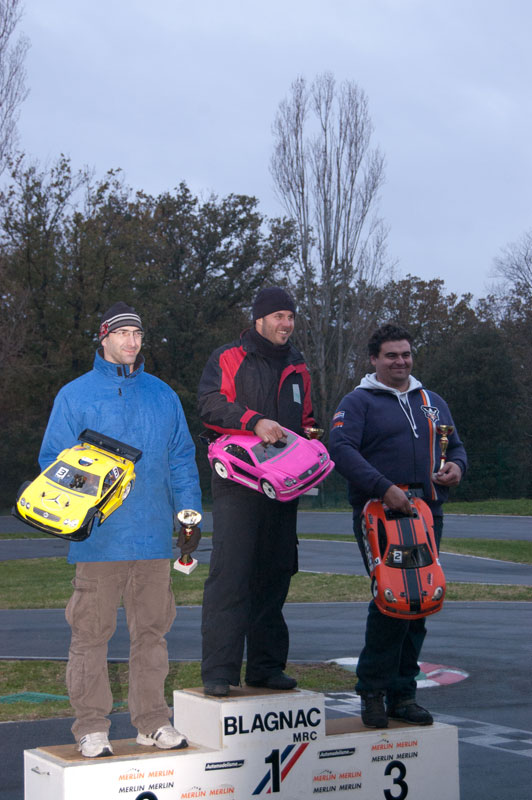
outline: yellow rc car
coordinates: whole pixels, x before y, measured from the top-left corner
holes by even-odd
[[[82,541],[90,535],[95,519],[100,524],[126,500],[134,484],[135,478],[134,464],[142,457],[143,451],[86,428],[79,436],[80,444],[64,450],[58,455],[57,460],[33,481],[24,483],[20,488],[16,504],[11,511],[14,516],[41,531],[72,541]]]

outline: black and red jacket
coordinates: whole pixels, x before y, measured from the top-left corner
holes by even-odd
[[[252,432],[258,421],[263,418],[274,419],[283,426],[297,433],[301,433],[304,427],[316,425],[312,412],[310,374],[301,354],[291,343],[281,358],[269,358],[261,353],[253,331],[245,331],[240,339],[216,349],[211,355],[201,376],[198,393],[200,417],[205,426],[221,433],[235,433]]]

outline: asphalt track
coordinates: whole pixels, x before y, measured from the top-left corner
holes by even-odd
[[[470,677],[452,685],[419,690],[420,701],[434,712],[439,720],[458,725],[460,741],[461,800],[528,800],[530,796],[530,770],[532,754],[532,687],[530,679],[532,603],[446,603],[441,613],[429,619],[429,632],[422,655],[425,661],[466,670]],[[289,604],[285,611],[291,634],[290,661],[313,661],[356,656],[362,648],[366,603]],[[65,658],[70,634],[61,609],[29,611],[0,611],[0,658]],[[0,724],[0,800],[20,800],[23,796],[22,750],[45,744],[71,742],[70,719]],[[448,580],[475,580],[475,574],[481,582],[530,584],[532,567],[488,560],[442,556]],[[363,574],[359,553],[353,542],[300,542],[300,568],[304,570]],[[168,638],[170,658],[178,660],[198,659],[200,651],[199,629],[200,607],[179,607],[176,622]],[[497,518],[497,525],[486,525],[486,517],[475,517],[471,533],[461,534],[473,537],[504,538],[500,531],[515,531],[505,538],[532,538],[532,519]],[[13,547],[19,552],[16,558],[28,558],[27,544],[34,559],[42,542],[46,555],[60,555],[65,543],[51,538],[43,540],[12,540],[0,543],[0,558],[13,557]],[[110,659],[128,659],[128,635],[122,610],[109,651]],[[356,713],[358,704],[353,694],[327,696],[327,709],[330,716]],[[349,514],[309,514],[301,523],[306,528],[317,525],[315,532],[324,532],[323,521],[349,525]],[[127,713],[113,714],[112,739],[133,736]],[[205,539],[200,546],[200,561],[209,561],[211,543]],[[455,518],[446,518],[446,535],[452,537]]]
[[[480,538],[524,540],[532,540],[532,517],[447,514],[445,518],[444,535],[450,538]],[[332,533],[338,535],[352,536],[351,512],[318,512],[298,511],[298,533]],[[32,531],[33,529],[11,516],[0,516],[0,534],[15,532]],[[205,531],[212,531],[212,516],[211,512],[204,512],[203,527]]]
[[[442,544],[441,561],[448,581],[479,583],[525,585],[532,585],[532,565],[517,564],[484,558],[446,553],[444,540]],[[337,574],[366,575],[365,569],[357,546],[350,536],[346,541],[331,542],[324,540],[300,540],[299,549],[299,567],[301,571],[316,571]],[[68,543],[51,536],[44,539],[18,539],[0,541],[0,561],[16,559],[36,559],[46,557],[64,557],[68,550]],[[209,563],[211,548],[211,538],[204,538],[195,554],[200,563]]]

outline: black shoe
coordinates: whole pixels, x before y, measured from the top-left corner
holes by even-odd
[[[274,690],[290,690],[297,687],[297,681],[283,672],[280,672],[267,677],[259,681],[254,681],[246,680],[247,685],[254,687],[262,687]]]
[[[420,706],[412,699],[394,707],[388,709],[388,718],[414,725],[429,725],[433,724],[433,718],[429,711]]]
[[[230,691],[230,686],[229,682],[223,679],[217,679],[212,681],[204,682],[204,694],[210,696],[221,697],[225,697],[229,695]]]
[[[361,691],[359,694],[361,698],[361,716],[363,724],[367,727],[374,728],[384,728],[388,727],[388,717],[384,703],[384,692],[369,692]]]

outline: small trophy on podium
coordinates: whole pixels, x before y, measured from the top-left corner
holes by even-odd
[[[446,454],[449,442],[448,437],[450,435],[454,432],[454,426],[448,425],[438,425],[436,429],[437,433],[441,436],[440,441],[441,454],[441,458],[439,468],[439,472],[443,469],[447,459]]]
[[[200,523],[202,516],[200,513],[192,509],[182,509],[177,515],[177,520],[181,523],[183,532],[185,539],[185,543],[190,538],[196,526]],[[192,558],[191,554],[182,554],[174,563],[174,569],[182,572],[189,575],[196,567],[198,563],[197,559]]]
[[[321,440],[324,433],[324,429],[317,427],[304,427],[303,431],[305,435],[308,439],[316,439]]]

